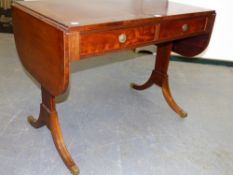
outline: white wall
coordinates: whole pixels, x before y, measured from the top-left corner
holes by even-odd
[[[198,57],[202,57],[211,59],[226,60],[233,61],[233,1],[231,0],[178,0],[171,0],[171,1],[183,3],[197,6],[216,10],[217,15],[216,17],[215,24],[211,40],[209,46],[205,52]]]

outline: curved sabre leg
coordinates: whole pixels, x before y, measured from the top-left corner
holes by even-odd
[[[80,171],[78,167],[73,160],[69,152],[66,147],[62,134],[58,118],[58,115],[56,111],[55,97],[49,94],[46,90],[42,88],[42,102],[40,108],[40,114],[38,120],[35,119],[31,116],[28,117],[28,121],[33,127],[38,128],[39,128],[45,125],[50,129],[53,140],[57,150],[63,161],[67,167],[73,175],[78,175]]]
[[[44,126],[45,126],[45,124],[42,118],[41,119],[41,114],[38,119],[36,119],[32,116],[28,116],[27,120],[30,124],[32,126],[35,128],[40,128]]]
[[[136,90],[144,90],[150,87],[154,84],[153,76],[153,72],[152,74],[148,80],[148,82],[147,80],[144,84],[140,85],[133,83],[130,84],[130,87]]]
[[[43,103],[41,103],[40,108],[40,113],[38,119],[36,119],[32,116],[28,116],[27,120],[31,126],[33,126],[35,128],[40,128],[46,125],[48,126],[48,123],[46,115],[47,114],[45,109],[44,111],[44,107],[45,107]]]
[[[168,104],[179,116],[183,118],[187,116],[187,113],[180,107],[177,104],[173,98],[170,91],[168,81],[168,77],[167,73],[169,64],[170,57],[170,53],[172,49],[172,43],[165,43],[158,45],[157,48],[156,60],[154,69],[150,77],[146,83],[142,85],[133,84],[132,82],[131,86],[132,88],[138,90],[143,90],[148,88],[154,84],[158,85],[162,89],[163,95]]]
[[[166,101],[171,108],[182,118],[183,118],[187,117],[187,113],[178,105],[177,104],[173,98],[170,91],[168,80],[168,78],[165,78],[163,81],[162,85],[162,89],[163,95]]]
[[[68,151],[63,138],[61,129],[60,128],[60,124],[59,124],[57,112],[52,112],[50,118],[50,128],[53,140],[56,147],[63,161],[67,167],[71,172],[74,175],[78,175],[79,173],[80,172],[78,167],[73,160],[70,155],[69,151]]]

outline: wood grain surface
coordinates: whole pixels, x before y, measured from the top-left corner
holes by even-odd
[[[171,2],[152,0],[87,0],[46,0],[42,1],[21,1],[15,2],[15,6],[17,5],[23,7],[23,8],[35,13],[41,17],[51,21],[55,25],[62,25],[68,29],[77,30],[90,30],[102,28],[104,26],[118,26],[124,24],[136,24],[150,22],[154,23],[160,20],[173,19],[179,19],[186,16],[197,16],[209,14],[212,10]]]
[[[201,53],[208,45],[212,33],[215,17],[215,11],[175,3],[171,2],[167,3],[157,3],[160,1],[146,0],[72,0],[45,0],[43,1],[22,1],[13,3],[13,24],[16,44],[19,56],[26,70],[41,84],[42,100],[39,118],[37,120],[32,117],[27,118],[31,125],[37,128],[47,125],[51,132],[57,150],[68,169],[75,175],[79,174],[79,169],[73,160],[65,145],[58,119],[58,115],[56,111],[55,97],[65,92],[68,86],[70,73],[70,64],[72,61],[117,50],[130,49],[145,45],[154,44],[158,46],[155,65],[151,75],[147,81],[142,85],[132,84],[132,88],[139,90],[144,90],[155,84],[161,87],[164,96],[169,106],[178,114],[182,117],[186,117],[187,113],[179,106],[173,98],[169,87],[168,76],[168,69],[171,50],[185,56],[194,56]]]
[[[30,74],[48,91],[53,95],[56,96],[64,92],[68,86],[69,74],[69,63],[68,54],[66,50],[65,44],[66,37],[62,31],[36,18],[25,12],[13,7],[13,22],[15,38],[18,53],[23,65]]]

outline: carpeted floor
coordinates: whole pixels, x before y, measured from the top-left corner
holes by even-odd
[[[233,169],[233,68],[220,66],[215,66],[176,62],[171,62],[169,69],[171,91],[175,99],[189,114],[188,118],[184,119],[179,118],[167,105],[159,88],[154,86],[145,91],[139,92],[129,88],[129,82],[143,83],[148,77],[155,61],[151,55],[136,54],[129,51],[110,54],[78,62],[71,65],[72,72],[71,79],[71,85],[68,92],[57,99],[58,103],[57,108],[63,133],[67,146],[81,170],[81,175],[222,175],[232,175]],[[37,116],[39,112],[40,96],[40,87],[21,66],[15,48],[13,36],[9,34],[0,34],[0,175],[65,175],[69,174],[58,154],[52,141],[50,133],[46,127],[37,130],[32,128],[26,121],[26,117],[31,114]]]

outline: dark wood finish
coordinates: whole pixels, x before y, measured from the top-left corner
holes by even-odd
[[[58,119],[58,115],[56,110],[55,97],[56,96],[53,96],[47,91],[43,88],[41,89],[42,93],[42,102],[40,106],[40,114],[38,119],[36,120],[34,117],[30,116],[28,117],[28,121],[33,127],[38,128],[39,128],[45,125],[50,129],[54,143],[60,155],[66,166],[70,169],[71,173],[75,175],[79,174],[79,169],[76,165],[72,159],[70,154],[67,149],[63,138]]]
[[[187,113],[181,108],[177,105],[171,94],[168,82],[168,75],[167,73],[169,64],[170,54],[172,47],[172,43],[170,42],[166,43],[160,44],[157,46],[157,51],[156,58],[155,67],[151,75],[147,81],[147,82],[141,85],[136,85],[138,84],[132,83],[131,86],[132,88],[138,90],[144,90],[150,87],[154,84],[160,86],[162,89],[163,94],[167,102],[172,109],[183,118],[187,116]]]
[[[134,47],[145,44],[150,43],[155,40],[155,25],[148,25],[150,26],[134,27],[135,28],[117,29],[108,31],[94,32],[89,32],[81,33],[80,42],[80,56],[82,57],[90,55],[102,53],[120,49],[125,48]],[[126,37],[126,41],[122,44],[119,40],[119,36],[121,35],[125,35]],[[92,39],[95,38],[94,40]]]
[[[69,62],[66,49],[65,51],[65,43],[66,37],[64,34],[64,32],[48,24],[17,8],[13,7],[13,15],[14,31],[17,49],[20,58],[22,63],[28,72],[47,90],[53,95],[56,96],[62,93],[66,90],[68,84],[69,76]]]
[[[160,31],[159,35],[159,39],[173,39],[184,37],[191,34],[195,34],[200,33],[205,31],[206,23],[207,18],[203,17],[196,17],[198,18],[193,18],[182,20],[176,20],[168,21],[161,23]],[[185,26],[187,27],[185,31],[183,28]]]
[[[210,14],[212,15],[208,16],[206,26],[206,32],[205,34],[197,35],[197,36],[179,40],[174,41],[173,49],[171,49],[175,52],[187,57],[192,57],[199,54],[204,51],[207,47],[209,43],[212,32],[216,14]]]
[[[161,87],[164,97],[171,108],[182,117],[188,116],[176,103],[172,96],[169,88],[167,71],[168,71],[170,52],[172,51],[187,56],[194,56],[202,52],[208,45],[213,27],[215,16],[215,11],[170,2],[161,5],[159,1],[129,0],[120,1],[112,0],[69,0],[65,1],[61,0],[53,1],[47,1],[39,1],[15,2],[13,5],[13,21],[16,45],[20,58],[26,70],[42,85],[42,100],[39,117],[37,120],[32,117],[27,118],[29,122],[34,128],[39,128],[45,125],[50,129],[55,145],[64,163],[73,174],[79,174],[79,169],[75,164],[65,145],[59,124],[55,104],[55,97],[64,93],[68,86],[69,80],[69,65],[72,61],[82,59],[93,55],[102,54],[112,51],[133,48],[144,45],[153,44],[158,45],[155,67],[150,77],[146,83],[142,85],[131,84],[133,88],[139,90],[145,89],[155,84]]]
[[[105,27],[139,24],[152,23],[162,20],[175,19],[179,19],[187,17],[204,16],[208,15],[215,11],[207,9],[172,2],[166,3],[165,1],[149,0],[106,0],[69,0],[65,1],[61,0],[52,1],[46,0],[44,1],[27,1],[17,2],[17,5],[19,5],[25,9],[27,9],[32,13],[33,11],[36,16],[51,23],[51,25],[55,26],[59,25],[70,30],[91,30],[102,29]]]

